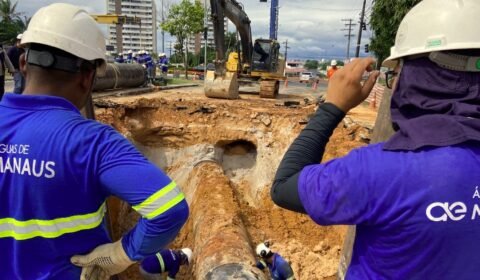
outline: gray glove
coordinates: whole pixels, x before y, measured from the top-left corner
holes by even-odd
[[[81,280],[93,279],[104,280],[110,279],[110,276],[120,273],[136,262],[129,259],[124,250],[120,239],[116,242],[98,246],[93,251],[86,255],[76,255],[71,258],[71,261],[74,265],[82,267]]]

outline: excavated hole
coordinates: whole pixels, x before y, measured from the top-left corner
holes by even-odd
[[[121,108],[104,109],[105,122],[112,124],[107,120],[114,120],[116,128],[129,138],[146,157],[168,173],[181,187],[192,183],[189,177],[197,162],[207,159],[213,159],[217,161],[229,179],[240,208],[242,221],[247,231],[252,247],[258,242],[271,239],[273,248],[290,261],[298,279],[335,279],[342,244],[346,227],[321,227],[315,224],[306,216],[281,209],[273,204],[269,196],[270,186],[277,167],[285,151],[302,127],[297,124],[312,112],[273,108],[253,110],[248,106],[236,111],[229,106],[225,110],[218,104],[215,112],[210,114],[193,113],[194,105],[186,104],[189,110],[173,110],[177,105],[166,102],[151,110],[134,107],[126,111]],[[363,144],[351,138],[351,132],[339,126],[326,149],[326,159],[344,155],[350,150]],[[118,238],[136,224],[139,216],[127,206],[120,204],[112,211],[116,217],[114,221],[114,238]],[[193,246],[193,229],[190,220],[170,247],[179,248],[186,246]],[[194,266],[182,267],[177,279],[195,279],[193,273]],[[133,267],[118,279],[141,279],[138,274],[138,267]],[[184,192],[189,203],[195,197],[195,192]]]
[[[257,148],[255,144],[250,141],[246,140],[240,140],[228,141],[222,140],[224,141],[220,141],[215,145],[216,149],[220,149],[223,153],[220,162],[219,162],[223,168],[225,173],[233,182],[237,182],[247,176],[253,171],[251,169],[256,165],[257,152]]]

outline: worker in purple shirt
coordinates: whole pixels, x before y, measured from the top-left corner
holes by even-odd
[[[480,45],[478,29],[480,22],[480,3],[476,0],[423,0],[407,14],[400,25],[391,55],[382,65],[389,68],[387,86],[393,88],[391,107],[392,126],[396,132],[388,141],[353,150],[347,156],[319,164],[330,136],[348,111],[363,102],[372,90],[379,73],[374,71],[365,82],[361,83],[364,70],[371,70],[373,58],[356,59],[337,72],[330,80],[325,103],[321,105],[306,127],[288,149],[278,169],[271,191],[272,200],[278,205],[294,211],[308,214],[319,225],[356,224],[356,234],[351,262],[345,279],[477,279],[480,274],[479,243],[480,227]]]
[[[256,252],[257,256],[261,258],[257,263],[256,267],[262,270],[268,268],[272,280],[295,280],[294,273],[289,263],[281,256],[277,253],[274,253],[270,248],[270,244],[269,241],[258,244],[256,248]]]
[[[179,270],[181,265],[188,265],[191,263],[193,254],[192,250],[189,248],[184,248],[179,250],[166,249],[162,250],[153,256],[148,257],[143,260],[140,265],[140,272],[145,280],[162,280],[162,273],[168,272],[167,280],[174,280]]]

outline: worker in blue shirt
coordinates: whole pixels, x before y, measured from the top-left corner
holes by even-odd
[[[407,13],[400,25],[391,55],[382,65],[391,69],[387,73],[387,87],[393,89],[390,111],[395,134],[386,141],[353,150],[347,156],[319,164],[330,136],[348,111],[363,102],[369,95],[380,73],[374,72],[362,83],[363,72],[371,70],[374,60],[370,58],[354,60],[336,72],[329,82],[326,99],[286,153],[277,171],[271,193],[272,198],[277,205],[298,212],[306,213],[319,225],[345,224],[357,226],[351,262],[345,279],[477,279],[480,274],[479,243],[480,229],[480,86],[480,45],[478,32],[480,4],[477,0],[424,0]]]
[[[270,248],[270,242],[264,242],[257,245],[256,250],[256,254],[262,259],[256,263],[256,267],[262,270],[268,267],[272,280],[293,280],[295,279],[293,271],[289,263],[282,257],[278,253],[274,253]]]
[[[133,63],[133,51],[131,50],[130,49],[127,53],[127,58],[126,56],[125,63],[126,63],[130,64]]]
[[[166,77],[168,72],[168,66],[169,62],[167,57],[165,53],[161,53],[160,52],[159,57],[157,64],[160,69],[161,69],[162,75],[164,77]]]
[[[192,262],[193,253],[190,248],[184,248],[180,250],[165,249],[152,256],[146,258],[141,262],[140,267],[140,272],[145,280],[158,280],[162,279],[162,273],[168,272],[167,280],[171,280],[175,279],[181,265],[188,265]]]
[[[174,181],[137,151],[135,147],[111,127],[83,117],[79,110],[84,107],[90,95],[96,73],[105,73],[105,40],[101,31],[88,13],[80,8],[69,4],[57,3],[39,9],[32,18],[21,42],[26,48],[26,55],[20,57],[20,69],[26,77],[26,87],[23,95],[6,94],[0,103],[0,199],[0,270],[2,279],[106,279],[166,247],[176,236],[188,217],[188,207],[183,194]],[[141,216],[136,225],[118,240],[112,242],[107,233],[105,220],[106,200],[111,194],[130,204]]]
[[[23,91],[25,87],[25,79],[20,70],[19,65],[20,56],[26,52],[21,44],[21,42],[23,34],[18,34],[16,38],[16,42],[14,46],[9,49],[7,54],[15,70],[13,74],[14,84],[14,88],[13,92],[17,94],[21,94]]]
[[[154,70],[155,67],[153,59],[147,51],[145,51],[144,54],[143,58],[143,62],[147,71],[147,75],[149,82],[151,82],[152,83],[155,77],[155,73]]]
[[[115,63],[124,63],[125,61],[123,55],[123,53],[119,53],[115,59]]]

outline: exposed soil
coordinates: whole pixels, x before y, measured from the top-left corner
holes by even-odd
[[[251,248],[261,241],[269,240],[273,242],[272,249],[290,261],[297,279],[335,279],[341,249],[346,230],[345,226],[322,227],[317,225],[307,216],[284,210],[274,205],[269,196],[269,188],[278,165],[285,151],[304,126],[308,117],[317,108],[312,97],[307,103],[302,96],[284,96],[276,100],[266,100],[250,95],[243,95],[241,100],[217,100],[204,98],[201,89],[182,89],[184,90],[165,91],[141,96],[95,99],[97,119],[114,127],[134,143],[142,153],[168,173],[181,186],[192,185],[189,176],[197,162],[207,159],[217,161],[223,169],[224,174],[228,177],[240,209],[240,217],[246,229]],[[352,111],[335,131],[327,147],[324,161],[347,154],[352,149],[368,143],[376,112],[363,105]],[[118,237],[137,223],[138,215],[125,205],[114,203],[112,219],[114,236]],[[191,218],[173,244],[172,248],[192,247],[195,253],[193,222]],[[198,263],[188,267],[182,267],[177,279],[195,279],[193,269]],[[140,279],[137,274],[138,268],[134,267],[122,275],[121,279]],[[293,107],[277,106],[287,100],[299,101],[299,105]],[[189,190],[186,195],[189,204],[197,194]]]

